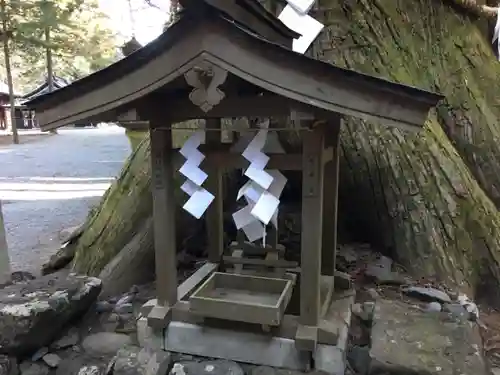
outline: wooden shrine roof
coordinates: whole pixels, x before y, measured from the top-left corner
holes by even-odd
[[[23,95],[23,99],[25,100],[29,100],[34,98],[37,96],[43,95],[49,92],[49,84],[48,77],[47,77],[44,82],[37,87],[31,91]],[[64,78],[53,75],[53,90],[56,90],[66,86],[71,83]]]
[[[238,85],[246,84],[262,91],[308,107],[382,122],[387,125],[413,129],[422,127],[429,111],[443,97],[437,94],[338,67],[294,52],[286,42],[294,36],[292,32],[280,42],[287,32],[284,26],[274,28],[267,38],[262,35],[269,26],[281,22],[276,18],[266,20],[256,0],[182,0],[186,3],[196,2],[196,6],[185,8],[180,19],[154,41],[114,64],[58,90],[35,98],[26,104],[37,111],[37,117],[42,129],[48,130],[90,118],[105,121],[116,121],[116,115],[162,93],[165,98],[177,98],[180,92],[187,97],[189,86],[182,79],[185,73],[205,62],[226,70]],[[160,106],[168,113],[169,105],[175,112],[179,104],[163,98]],[[244,6],[253,3],[254,10]],[[211,111],[203,115],[211,118]],[[232,95],[228,94],[222,103]]]

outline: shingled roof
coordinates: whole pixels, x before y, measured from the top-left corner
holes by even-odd
[[[29,101],[27,105],[35,109],[42,128],[50,129],[93,117],[103,120],[145,98],[150,98],[152,94],[164,95],[163,106],[168,109],[170,99],[186,94],[191,87],[181,80],[185,72],[204,61],[226,70],[238,85],[251,85],[258,91],[276,95],[309,107],[383,122],[389,125],[411,128],[423,126],[428,111],[443,97],[434,93],[345,69],[294,52],[291,48],[293,40],[297,35],[264,9],[256,0],[180,0],[184,7],[180,19],[154,41],[112,65],[51,93],[39,96]]]

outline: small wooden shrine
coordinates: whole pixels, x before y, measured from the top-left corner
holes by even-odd
[[[35,98],[27,104],[36,110],[41,129],[48,130],[83,120],[118,121],[125,127],[150,130],[152,173],[152,192],[154,200],[154,239],[156,262],[157,298],[144,306],[142,322],[147,322],[150,334],[160,339],[165,350],[293,369],[306,369],[314,360],[317,368],[325,369],[344,348],[337,347],[340,331],[325,318],[325,314],[334,315],[334,285],[339,155],[339,133],[343,116],[352,116],[411,131],[421,130],[431,108],[441,99],[439,95],[337,67],[293,52],[291,48],[295,34],[253,0],[182,0],[183,10],[180,19],[156,40],[114,64],[52,93]],[[292,117],[303,142],[301,154],[269,154],[268,168],[302,171],[302,224],[300,265],[283,259],[283,249],[274,237],[265,247],[249,243],[235,243],[229,250],[224,248],[223,233],[222,173],[233,168],[248,168],[248,161],[220,140],[221,118],[265,117]],[[216,197],[203,217],[207,220],[208,262],[178,287],[176,265],[174,175],[178,166],[179,155],[172,145],[172,125],[191,119],[206,119],[206,141],[199,149],[205,156],[202,167],[208,174],[206,188]],[[299,307],[292,312],[290,300],[297,299]],[[269,132],[287,131],[270,125]]]

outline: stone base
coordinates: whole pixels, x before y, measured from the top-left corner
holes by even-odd
[[[306,352],[300,352],[296,349],[294,340],[270,336],[262,334],[201,326],[179,322],[171,322],[169,326],[165,331],[164,346],[165,350],[170,351],[205,357],[231,360],[239,362],[304,371],[308,371],[310,367],[310,354]]]
[[[347,342],[351,316],[351,307],[354,301],[354,292],[343,297],[334,300],[324,317],[325,321],[332,326],[338,327],[338,339],[336,345],[330,345],[318,344],[314,353],[306,352],[297,350],[295,340],[288,338],[271,336],[265,333],[259,333],[228,329],[175,321],[170,322],[168,328],[163,331],[154,330],[148,326],[147,318],[141,318],[138,322],[138,336],[140,345],[165,350],[171,352],[203,357],[229,360],[261,366],[267,366],[296,371],[310,371],[313,364],[315,370],[319,370],[334,375],[344,375],[345,371]]]
[[[216,358],[257,365],[268,366],[297,371],[311,371],[311,353],[301,352],[296,349],[294,340],[276,337],[269,337],[269,335],[207,327],[181,322],[171,322],[164,335],[157,331],[151,330],[147,325],[147,319],[143,318],[138,323],[140,346],[159,348],[161,340],[161,348],[166,351],[211,358]],[[345,345],[333,346],[319,344],[314,355],[315,370],[321,370],[333,375],[343,375],[345,370]]]

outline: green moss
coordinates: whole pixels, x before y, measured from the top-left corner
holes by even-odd
[[[348,201],[346,213],[364,223],[363,231],[371,234],[371,240],[383,248],[390,248],[405,266],[419,276],[436,276],[451,283],[468,285],[472,289],[476,288],[486,261],[492,285],[500,285],[498,266],[500,242],[500,222],[495,204],[500,204],[500,156],[499,147],[500,129],[497,124],[500,112],[496,91],[500,80],[500,69],[488,42],[477,27],[465,15],[459,14],[440,0],[352,0],[346,1],[320,0],[317,17],[324,20],[327,31],[323,33],[321,57],[338,65],[444,94],[446,99],[429,118],[424,131],[417,135],[403,135],[397,130],[385,130],[378,126],[349,119],[342,133],[343,152],[341,190],[342,199]]]

